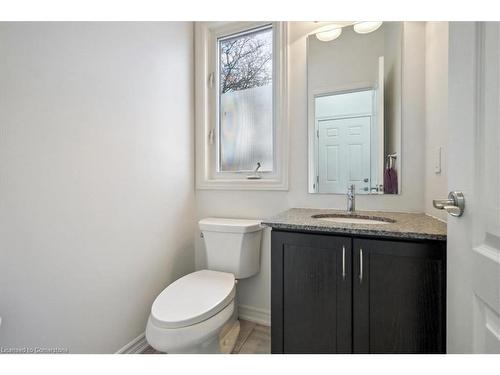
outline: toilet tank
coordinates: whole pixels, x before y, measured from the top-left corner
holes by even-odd
[[[252,276],[259,272],[260,268],[260,253],[262,232],[262,228],[259,220],[213,218],[206,218],[199,221],[199,227],[202,233],[205,242],[207,269],[216,271],[229,272],[233,274],[238,279],[247,278]]]

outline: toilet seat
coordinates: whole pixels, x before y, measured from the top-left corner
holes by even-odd
[[[178,328],[190,326],[201,322],[215,315],[229,305],[234,298],[235,294],[235,279],[234,275],[230,273],[207,270],[201,270],[187,275],[177,280],[163,290],[153,303],[150,319],[155,326],[163,328]]]

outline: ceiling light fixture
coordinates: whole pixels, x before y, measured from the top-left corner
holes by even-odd
[[[336,39],[341,35],[342,31],[342,27],[341,27],[337,25],[330,25],[322,28],[317,31],[315,35],[318,40],[325,42],[331,41]]]
[[[383,22],[379,21],[374,22],[364,21],[365,22],[360,22],[356,23],[353,27],[355,32],[359,33],[360,34],[367,34],[372,32],[376,30],[381,26]]]

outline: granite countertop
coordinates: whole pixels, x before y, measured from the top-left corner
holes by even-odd
[[[347,213],[341,210],[325,209],[292,208],[273,217],[263,220],[262,224],[278,230],[321,232],[337,234],[366,235],[373,237],[410,239],[423,240],[446,240],[447,236],[447,228],[446,223],[424,214],[418,213],[384,212],[372,211],[356,211],[354,215],[366,218],[381,218],[394,221],[382,224],[350,224],[327,221],[311,217],[312,215],[333,214],[345,215]]]

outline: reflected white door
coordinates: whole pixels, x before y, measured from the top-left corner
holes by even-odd
[[[447,349],[449,353],[500,353],[500,137],[500,27],[498,23],[451,22],[449,32],[449,156],[449,189],[463,192],[466,200],[464,216],[458,218],[448,216],[447,324]]]
[[[370,186],[370,138],[371,116],[366,116],[336,119],[322,119],[317,121],[318,135],[318,145],[319,193],[346,193],[348,185],[355,184],[358,193],[367,193]]]

